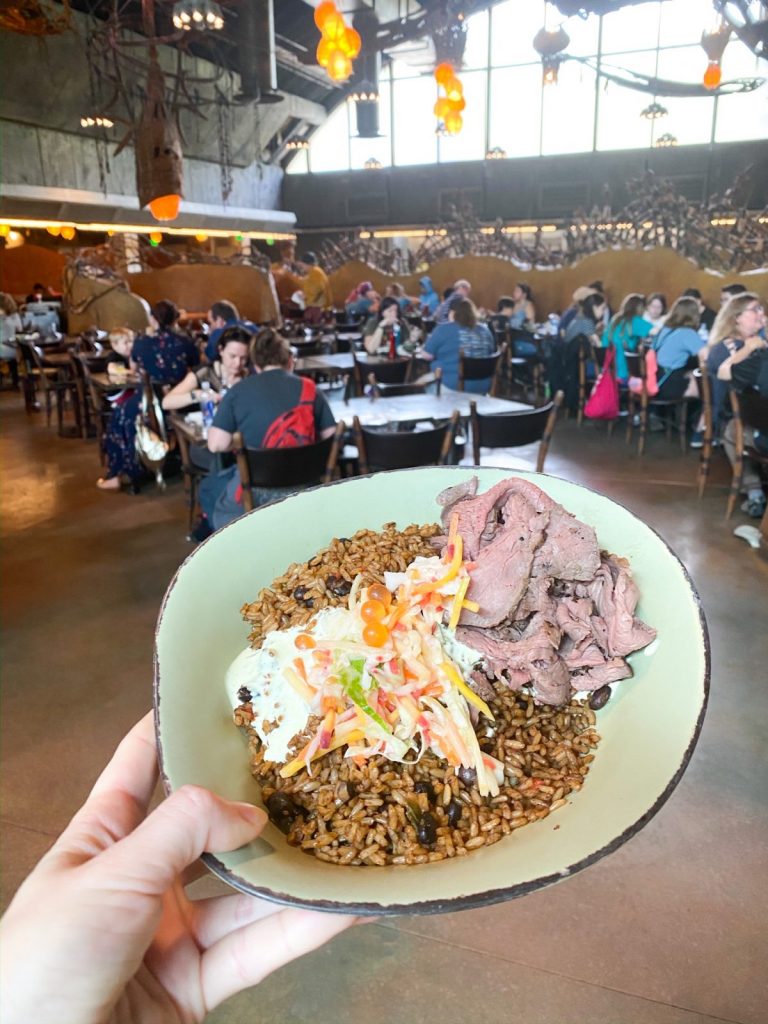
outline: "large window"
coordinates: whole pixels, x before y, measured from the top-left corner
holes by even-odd
[[[437,136],[433,107],[438,94],[432,73],[431,48],[412,44],[407,55],[391,60],[381,80],[380,139],[356,139],[354,110],[342,103],[312,137],[310,154],[298,153],[289,166],[289,173],[358,169],[372,156],[383,166],[484,159],[487,149],[499,147],[510,157],[652,147],[662,134],[672,134],[680,146],[768,137],[768,86],[763,85],[752,93],[688,98],[658,96],[628,88],[606,76],[631,72],[682,82],[700,82],[707,59],[700,45],[701,34],[717,25],[712,0],[670,0],[632,5],[605,16],[563,18],[543,0],[506,0],[468,19],[464,67],[460,73],[466,100],[462,131],[456,137]],[[567,54],[590,61],[567,59],[560,65],[557,84],[543,85],[541,63],[531,41],[540,28],[554,29],[562,24],[570,39]],[[726,49],[722,64],[723,79],[765,77],[765,66],[734,36]],[[658,120],[647,120],[641,112],[656,100],[668,111]]]

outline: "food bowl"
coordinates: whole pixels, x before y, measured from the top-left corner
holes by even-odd
[[[280,903],[357,914],[431,913],[476,907],[520,896],[568,877],[617,849],[648,822],[673,792],[692,754],[704,717],[709,683],[709,649],[706,625],[698,596],[681,562],[652,529],[616,502],[584,487],[544,475],[524,474],[581,520],[595,527],[600,547],[628,559],[641,594],[637,614],[659,632],[651,646],[630,656],[635,678],[619,683],[610,702],[598,713],[597,727],[602,739],[583,788],[551,815],[465,857],[412,866],[356,867],[325,863],[288,845],[283,834],[270,822],[258,840],[233,852],[204,855],[210,869],[236,889]],[[310,490],[258,509],[213,535],[184,562],[168,588],[157,623],[155,663],[155,710],[162,777],[168,793],[189,782],[204,786],[229,799],[260,803],[260,788],[250,773],[246,739],[234,725],[224,683],[226,669],[246,644],[249,630],[239,610],[292,563],[307,560],[332,539],[394,521],[400,527],[439,520],[435,496],[446,487],[478,474],[481,492],[511,474],[503,469],[437,467],[378,474]]]

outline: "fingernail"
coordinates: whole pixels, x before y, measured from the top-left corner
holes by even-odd
[[[239,803],[235,805],[241,817],[249,824],[261,828],[266,824],[267,816],[265,812],[260,808],[254,805],[245,803]]]

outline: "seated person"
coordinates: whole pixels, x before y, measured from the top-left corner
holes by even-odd
[[[118,378],[124,378],[131,368],[131,354],[135,338],[135,333],[127,327],[115,329],[109,332],[108,337],[110,348],[104,355],[107,360],[106,370],[109,375]]]
[[[419,302],[422,316],[426,318],[430,318],[434,315],[437,308],[440,303],[440,298],[433,286],[433,282],[429,276],[422,276],[419,281]]]
[[[518,282],[512,292],[513,310],[510,315],[509,326],[518,329],[527,329],[532,330],[536,321],[536,313],[530,286],[524,282]]]
[[[422,358],[431,362],[433,369],[441,368],[443,381],[447,388],[457,389],[458,383],[460,352],[470,357],[481,357],[493,355],[496,350],[495,342],[487,326],[478,322],[476,307],[467,297],[455,296],[450,302],[448,323],[438,324],[418,354]],[[466,391],[482,394],[487,392],[491,383],[491,378],[480,380],[467,380],[464,385]]]
[[[244,378],[248,372],[249,348],[253,335],[238,325],[224,330],[218,341],[219,358],[210,365],[202,366],[188,373],[186,377],[163,397],[162,408],[167,411],[187,408],[191,403],[211,401],[217,406],[226,393]],[[197,467],[209,471],[220,464],[209,450],[198,445],[190,445],[190,460]]]
[[[645,307],[642,316],[651,326],[654,331],[658,331],[663,325],[667,310],[667,304],[665,296],[661,293],[652,293],[645,302]]]
[[[218,343],[223,331],[229,327],[238,326],[252,333],[256,332],[256,326],[249,321],[241,319],[239,312],[233,303],[225,300],[220,300],[213,303],[208,313],[208,319],[210,330],[205,349],[205,355],[210,363],[215,362],[219,355]]]
[[[759,299],[751,293],[737,293],[720,312],[718,320],[724,311],[732,307],[732,313],[738,309],[737,328],[743,342],[739,349],[735,350],[722,361],[717,372],[718,381],[730,381],[733,388],[738,392],[754,388],[763,396],[768,397],[768,344],[761,336],[766,324],[765,314]],[[741,504],[741,510],[753,518],[762,518],[766,509],[766,499],[758,466],[749,460],[744,459],[741,485],[747,499]],[[726,428],[723,438],[724,448],[731,464],[735,464],[737,453],[735,443],[735,424],[733,419]],[[762,453],[768,454],[768,438],[745,427],[744,432],[745,443],[753,446]]]
[[[214,421],[208,432],[208,450],[215,454],[230,450],[235,432],[241,432],[246,448],[294,447],[313,443],[331,436],[335,429],[335,419],[326,399],[311,379],[293,375],[294,359],[288,342],[272,328],[262,328],[251,341],[251,358],[255,371],[226,393],[219,403]],[[200,502],[208,530],[219,528],[243,513],[242,505],[237,499],[239,480],[236,466],[205,478],[200,485]],[[283,493],[292,493],[296,488],[285,491],[278,489],[255,489],[254,504],[264,503]],[[199,529],[194,536],[202,540]]]
[[[607,306],[605,296],[588,288],[576,289],[574,296],[579,295],[574,313],[568,317],[564,314],[560,324],[559,339],[549,346],[547,364],[550,387],[553,394],[560,390],[564,392],[566,406],[570,412],[577,413],[579,400],[579,355],[585,339],[591,345],[599,345],[598,331],[601,331]]]
[[[347,297],[345,301],[345,311],[348,317],[355,319],[366,316],[371,312],[376,300],[377,296],[371,281],[364,281],[359,284]]]
[[[689,371],[689,363],[697,358],[704,345],[698,331],[700,325],[698,303],[693,297],[682,297],[677,299],[671,308],[663,327],[653,341],[658,367],[657,381],[659,389],[657,397],[664,400],[673,400],[687,395],[694,396],[699,394]]]
[[[393,283],[386,288],[385,297],[391,297],[396,299],[400,307],[401,315],[409,312],[418,307],[418,300],[407,295],[403,286],[398,283]]]
[[[682,297],[688,297],[693,298],[697,301],[699,312],[700,324],[700,328],[702,327],[706,330],[707,334],[712,330],[716,315],[714,311],[703,302],[702,295],[699,289],[695,288],[688,288],[682,293]]]
[[[376,355],[380,349],[389,351],[392,336],[394,335],[395,350],[410,339],[410,325],[403,319],[400,304],[394,296],[387,296],[381,300],[378,311],[369,317],[363,329],[363,342],[365,350],[369,355]]]
[[[601,344],[603,348],[614,345],[616,378],[624,383],[630,376],[624,352],[637,352],[641,342],[651,334],[652,325],[643,315],[645,308],[645,301],[642,295],[631,292],[623,301],[620,310],[612,319],[603,333]]]

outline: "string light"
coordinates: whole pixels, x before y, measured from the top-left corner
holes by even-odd
[[[0,226],[0,237],[5,236],[11,228],[33,229],[46,230],[58,227],[63,238],[65,230],[75,237],[75,231],[96,233],[133,234],[147,236],[156,231],[155,227],[145,224],[82,222],[84,223],[64,222],[57,223],[46,220],[26,218],[7,218]],[[202,232],[212,238],[232,238],[232,229],[203,229],[199,227],[164,227],[165,236],[192,237]],[[247,231],[241,233],[240,237],[256,240],[272,239],[282,241],[296,241],[296,233],[260,231]]]

